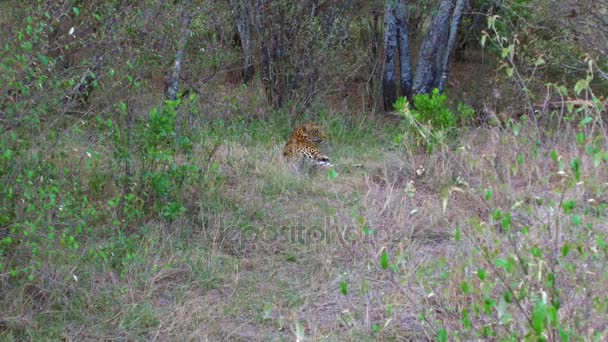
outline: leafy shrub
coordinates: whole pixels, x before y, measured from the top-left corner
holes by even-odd
[[[445,129],[447,130],[455,128],[457,120],[454,114],[447,106],[447,93],[440,93],[438,89],[435,88],[431,94],[419,94],[414,96],[412,114],[415,119],[423,123],[428,123],[435,129]]]
[[[397,112],[403,119],[403,133],[398,134],[394,141],[399,145],[403,145],[406,142],[408,146],[413,143],[417,146],[425,146],[428,152],[432,152],[436,146],[444,144],[447,138],[455,134],[455,129],[460,122],[462,124],[469,123],[474,115],[474,110],[469,106],[462,104],[458,107],[459,112],[462,116],[458,117],[450,110],[447,104],[447,94],[440,93],[438,89],[434,89],[432,94],[419,94],[414,96],[413,103],[411,107],[406,98],[400,98],[396,101],[395,106]]]
[[[122,130],[117,128],[113,132],[116,150],[115,155],[119,157],[120,162],[127,166],[125,174],[118,181],[118,186],[124,189],[123,194],[113,200],[112,205],[119,209],[119,215],[132,220],[144,217],[144,212],[148,212],[148,206],[152,206],[155,214],[164,219],[173,220],[186,211],[181,200],[186,179],[193,179],[199,169],[191,162],[192,142],[186,135],[177,133],[177,108],[183,100],[179,99],[174,101],[166,101],[161,109],[155,108],[151,110],[147,120],[134,129],[131,124],[127,124]],[[125,116],[127,112],[126,105],[121,104],[120,109]]]

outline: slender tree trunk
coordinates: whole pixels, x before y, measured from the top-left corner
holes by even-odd
[[[370,24],[370,41],[368,53],[368,62],[369,74],[367,82],[367,89],[366,89],[370,107],[371,108],[379,110],[380,106],[378,94],[380,94],[381,90],[380,82],[376,82],[381,78],[382,68],[382,63],[381,58],[379,55],[379,48],[382,37],[382,31],[380,21],[380,15],[378,12],[374,12],[372,21]]]
[[[271,9],[271,0],[257,0],[257,11],[258,15],[257,19],[258,35],[260,38],[260,51],[262,70],[261,80],[268,100],[272,107],[276,109],[280,108],[283,104],[283,90],[281,86],[284,83],[278,78],[282,76],[278,71],[278,44],[278,38],[276,33],[273,28],[273,21]]]
[[[395,81],[395,55],[398,42],[397,31],[398,31],[397,24],[397,20],[394,12],[395,6],[389,2],[385,8],[385,36],[384,40],[385,52],[385,58],[383,78],[383,91],[384,109],[388,111],[392,110],[397,97]]]
[[[430,93],[433,87],[438,85],[439,81],[439,56],[442,56],[442,51],[445,47],[447,39],[447,33],[449,29],[449,18],[450,18],[453,0],[443,0],[439,7],[438,12],[432,21],[431,26],[425,37],[421,47],[417,64],[416,73],[414,80],[413,94]]]
[[[247,1],[243,0],[230,0],[230,4],[232,8],[234,15],[237,28],[244,57],[244,63],[242,72],[243,82],[247,83],[251,80],[254,74],[253,54],[251,32],[251,21],[249,7]]]
[[[188,36],[188,31],[191,19],[190,14],[192,0],[187,0],[186,4],[182,5],[180,10],[182,19],[180,33],[180,39],[178,45],[178,50],[176,54],[176,58],[171,73],[166,81],[166,95],[169,100],[176,100],[179,88],[179,79],[181,70],[183,55]]]
[[[440,92],[444,92],[445,88],[449,74],[449,61],[451,53],[455,46],[458,29],[465,5],[466,5],[466,0],[457,0],[450,29],[449,36],[441,67],[441,75],[439,81],[438,88]]]
[[[413,79],[411,64],[409,35],[408,26],[408,14],[405,0],[398,0],[395,10],[396,14],[397,29],[399,42],[400,64],[400,77],[401,95],[407,97],[411,96]]]

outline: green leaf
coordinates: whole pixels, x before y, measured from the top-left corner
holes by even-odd
[[[461,228],[459,227],[456,228],[455,236],[455,240],[457,241],[461,241],[461,233],[462,235]]]
[[[579,159],[577,158],[572,158],[570,164],[571,164],[571,168],[573,172],[575,179],[577,182],[580,181],[581,175],[581,163]]]
[[[581,128],[593,122],[593,118],[588,116],[587,116],[581,120],[579,124],[579,128],[580,126]]]
[[[440,342],[446,342],[448,339],[448,335],[447,331],[443,328],[442,328],[438,330],[437,335],[437,340]]]
[[[550,290],[551,289],[554,287],[555,281],[555,277],[553,273],[548,273],[547,276],[547,286]]]
[[[574,88],[575,94],[578,95],[584,90],[588,88],[589,86],[589,80],[587,79],[580,79],[576,84]]]
[[[566,215],[570,214],[575,207],[576,203],[576,201],[574,200],[568,200],[570,201],[565,201],[562,205],[563,210]]]
[[[539,300],[539,301],[535,303],[533,310],[532,317],[532,327],[536,333],[536,334],[540,335],[545,328],[545,321],[548,314],[547,309],[547,305],[543,302]]]
[[[386,251],[382,251],[384,252],[381,254],[380,262],[381,266],[383,269],[387,269],[389,265],[389,257],[387,252]]]
[[[574,103],[570,102],[567,102],[566,106],[567,108],[568,113],[572,113],[574,109]]]
[[[489,189],[486,189],[485,194],[485,200],[488,201],[492,199],[493,194],[493,190],[491,188],[487,188]]]
[[[265,303],[263,307],[263,313],[262,318],[263,320],[267,320],[271,318],[272,316],[273,309],[273,305],[269,303]]]
[[[345,280],[340,283],[340,290],[343,295],[347,295],[348,293],[348,285]]]
[[[514,45],[512,44],[502,49],[501,57],[503,58],[508,57],[506,56],[512,57],[514,53]],[[508,68],[507,70],[511,69],[511,73],[510,77],[513,73],[513,68]],[[507,74],[509,74],[509,71],[507,71]]]
[[[506,303],[511,303],[513,298],[511,291],[507,290],[503,293],[503,299],[504,299]]]
[[[511,225],[511,217],[510,213],[506,213],[503,217],[501,223],[503,230],[507,232],[510,231]]]
[[[566,243],[562,248],[561,251],[562,257],[566,257],[569,253],[571,249],[571,247],[570,245]]]
[[[49,65],[49,61],[48,57],[44,55],[39,53],[38,56],[41,62],[44,66],[48,66]]]
[[[338,173],[336,170],[332,168],[328,172],[328,178],[331,180],[333,180],[337,178],[339,174]]]
[[[500,209],[496,208],[493,212],[492,214],[492,218],[494,221],[498,221],[502,219],[503,215]]]
[[[465,281],[464,280],[461,284],[461,289],[463,293],[463,294],[467,295],[470,294],[470,289],[469,284]]]
[[[504,269],[509,272],[512,268],[512,266],[510,262],[506,259],[502,258],[498,258],[495,260],[495,264],[500,267]]]
[[[585,134],[582,132],[578,132],[577,135],[577,142],[579,145],[583,145],[585,140]]]
[[[582,221],[582,217],[579,215],[573,215],[572,218],[572,223],[574,226],[578,226],[581,225]]]
[[[487,275],[486,271],[482,268],[478,268],[477,273],[479,279],[483,281],[485,280]]]
[[[556,150],[554,148],[551,152],[551,157],[554,162],[558,162],[559,155],[558,154]]]
[[[470,330],[472,326],[470,318],[468,312],[469,311],[465,308],[462,312],[462,321],[466,331],[468,331]]]
[[[380,331],[380,326],[377,324],[373,324],[372,329],[375,333],[381,332]]]
[[[493,28],[495,25],[496,19],[499,17],[496,15],[492,15],[494,16],[489,16],[487,19],[487,27],[489,28]]]
[[[506,73],[509,78],[511,78],[513,76],[514,70],[513,68],[509,67],[510,68],[506,68]]]
[[[545,61],[540,55],[534,63],[535,66],[540,66],[545,64]]]
[[[78,7],[73,7],[73,12],[74,12],[76,16],[79,16],[80,15],[80,11]]]
[[[496,302],[492,299],[488,297],[487,296],[484,300],[484,311],[489,315],[491,314],[492,310],[496,305]]]

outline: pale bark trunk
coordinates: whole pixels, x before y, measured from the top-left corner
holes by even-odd
[[[431,26],[425,37],[421,47],[417,64],[416,72],[413,89],[414,94],[430,93],[433,87],[438,85],[439,71],[439,58],[446,42],[447,32],[449,29],[449,20],[453,1],[449,0],[443,0],[435,17],[433,18]]]
[[[170,100],[176,100],[179,88],[179,81],[182,64],[184,50],[188,37],[188,31],[191,19],[190,14],[192,0],[188,0],[181,8],[181,15],[182,19],[180,33],[180,39],[178,45],[178,49],[173,67],[167,83],[166,97]]]
[[[462,18],[463,11],[466,4],[466,0],[457,0],[456,7],[455,7],[452,21],[447,45],[443,58],[441,69],[442,70],[439,82],[438,88],[440,92],[444,92],[445,88],[449,74],[449,61],[451,54],[454,49],[456,43],[456,39],[461,18]]]
[[[242,71],[243,82],[247,83],[251,80],[254,74],[253,51],[252,47],[251,26],[251,22],[250,13],[247,1],[241,0],[230,0],[230,4],[232,8],[240,40],[244,58],[243,70]]]

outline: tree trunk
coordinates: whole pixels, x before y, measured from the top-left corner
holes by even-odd
[[[395,16],[395,6],[389,2],[385,8],[385,37],[384,41],[385,51],[385,58],[383,78],[383,91],[384,109],[388,111],[392,110],[397,97],[395,81],[395,55],[398,41],[397,32],[398,31],[397,24],[397,20]]]
[[[440,92],[444,92],[449,73],[449,61],[451,53],[455,46],[458,29],[465,5],[466,5],[466,0],[457,0],[450,29],[449,36],[442,63],[441,68],[442,72],[439,81],[438,88]]]
[[[401,95],[407,97],[411,96],[412,88],[412,72],[410,54],[410,47],[408,27],[408,15],[405,0],[398,0],[397,5],[395,9],[399,42],[400,64],[400,77]]]
[[[417,64],[416,72],[413,89],[413,94],[430,93],[432,88],[438,86],[439,82],[439,68],[441,64],[443,53],[445,51],[449,27],[449,22],[453,1],[451,0],[443,0],[439,7],[438,12],[432,21],[431,26],[425,37],[421,47]]]
[[[244,61],[242,75],[243,82],[247,83],[251,80],[254,74],[253,53],[252,49],[251,26],[251,22],[249,9],[247,1],[243,0],[230,0],[230,4],[232,8],[239,36],[240,42],[244,57]]]
[[[382,37],[382,32],[380,16],[379,12],[374,12],[372,20],[369,27],[370,34],[369,37],[369,43],[368,56],[367,60],[369,73],[366,90],[370,108],[380,110],[379,95],[381,91],[381,83],[377,81],[380,80],[382,72],[382,65],[381,56],[379,56],[379,48]]]
[[[178,50],[176,54],[176,58],[171,73],[166,81],[166,95],[169,100],[176,100],[179,88],[179,81],[184,49],[187,42],[189,25],[191,20],[190,13],[192,0],[188,0],[185,5],[182,5],[181,10],[181,17],[182,19],[180,33],[180,39],[178,45]]]
[[[281,76],[278,70],[278,38],[273,29],[273,21],[270,3],[273,0],[257,0],[257,6],[258,18],[257,22],[258,30],[258,34],[260,38],[260,50],[262,70],[261,80],[268,100],[272,107],[276,109],[282,107],[284,101],[282,87],[282,83],[279,79]]]

